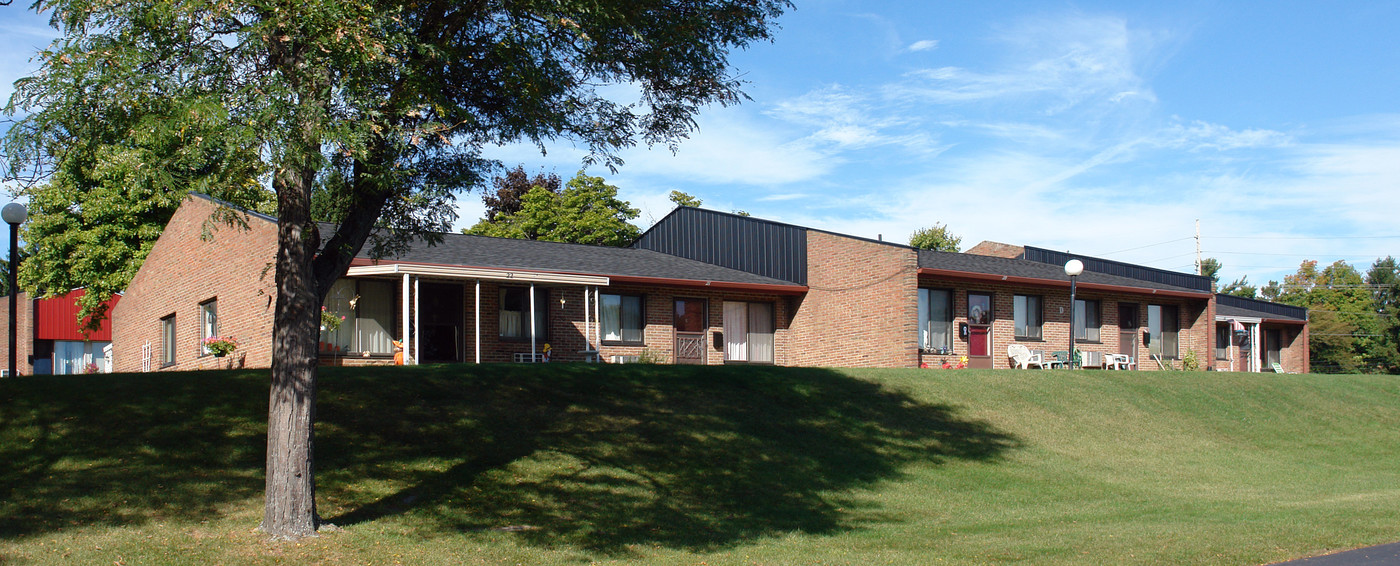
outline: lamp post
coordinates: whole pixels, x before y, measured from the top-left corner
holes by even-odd
[[[1069,303],[1070,309],[1069,348],[1070,363],[1073,364],[1075,357],[1075,339],[1074,335],[1075,317],[1075,313],[1076,277],[1083,272],[1084,265],[1079,259],[1071,259],[1064,266],[1065,273],[1070,277],[1070,299]]]
[[[9,270],[8,284],[9,288],[9,308],[8,369],[10,378],[17,376],[16,370],[17,348],[17,311],[18,307],[17,274],[18,226],[27,219],[27,209],[25,205],[18,203],[11,203],[0,209],[0,218],[10,225]]]

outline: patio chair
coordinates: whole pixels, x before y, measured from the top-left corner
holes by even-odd
[[[1030,357],[1026,360],[1025,365],[1027,367],[1033,366],[1040,369],[1045,369],[1047,363],[1044,359],[1044,352],[1041,350],[1030,350]]]
[[[1131,369],[1132,360],[1130,356],[1123,354],[1105,354],[1104,359],[1105,365],[1108,369],[1121,370],[1126,370]]]
[[[1051,353],[1052,359],[1047,362],[1051,368],[1060,367],[1069,367],[1072,360],[1068,351],[1056,351]]]
[[[1028,365],[1028,361],[1031,355],[1029,350],[1024,345],[1018,344],[1010,344],[1008,347],[1008,356],[1014,363],[1016,369],[1027,369]]]

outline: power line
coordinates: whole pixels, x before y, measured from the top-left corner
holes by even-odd
[[[1210,238],[1227,239],[1277,240],[1335,240],[1358,239],[1400,239],[1400,235],[1392,235],[1388,236],[1336,236],[1326,237],[1284,236],[1213,236]]]
[[[1096,254],[1098,256],[1105,256],[1148,248],[1188,240],[1194,239],[1194,237],[1186,237],[1142,246],[1111,252]]]

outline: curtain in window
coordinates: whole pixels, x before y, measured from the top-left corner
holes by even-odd
[[[1015,336],[1019,338],[1027,338],[1036,339],[1041,338],[1042,334],[1040,296],[1015,295],[1013,299],[1013,316],[1015,328]]]
[[[356,294],[356,280],[341,278],[334,283],[324,303],[327,311],[338,318],[344,316],[341,326],[336,331],[326,330],[322,331],[320,341],[334,346],[341,352],[350,351],[355,328],[355,314],[350,305]]]
[[[1076,340],[1098,342],[1101,338],[1101,323],[1099,309],[1099,302],[1095,300],[1075,300],[1075,324],[1074,331]]]
[[[747,337],[748,331],[748,313],[746,303],[738,302],[725,302],[723,314],[725,345],[725,359],[731,361],[748,361]]]
[[[603,341],[618,341],[623,340],[622,317],[622,297],[618,295],[605,295],[601,296],[600,324],[603,330]]]
[[[218,336],[217,319],[217,303],[213,301],[200,305],[201,315],[201,332],[200,349],[202,354],[209,354],[210,350],[204,345],[204,339]]]
[[[378,354],[392,355],[394,351],[392,343],[395,299],[393,282],[361,280],[358,286],[359,300],[357,304],[358,315],[355,319],[355,347],[357,351]]]
[[[74,341],[55,341],[54,346],[54,364],[53,373],[59,375],[82,374],[86,365],[84,342]]]
[[[747,338],[749,350],[749,361],[756,362],[772,363],[774,359],[774,324],[773,305],[769,303],[748,303],[748,333]]]
[[[931,289],[920,289],[920,311],[921,343],[924,349],[934,351],[942,349],[951,350],[951,329],[952,321],[949,309],[949,292],[945,290]]]
[[[622,296],[621,301],[621,339],[628,342],[641,342],[643,338],[643,330],[641,296]]]
[[[1178,333],[1179,327],[1177,307],[1173,306],[1161,306],[1162,314],[1162,355],[1168,357],[1178,357],[1179,353]]]

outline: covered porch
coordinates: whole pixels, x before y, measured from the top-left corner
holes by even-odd
[[[323,327],[321,350],[322,362],[335,365],[396,364],[395,354],[402,352],[401,363],[539,361],[549,359],[595,361],[601,339],[599,290],[609,285],[609,277],[533,271],[399,263],[350,266],[346,276],[334,285],[325,302],[328,314],[345,319],[340,328],[332,330]],[[581,318],[581,324],[566,324],[571,316]]]

